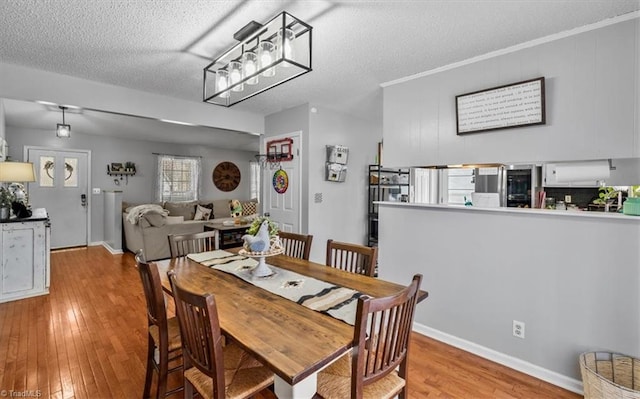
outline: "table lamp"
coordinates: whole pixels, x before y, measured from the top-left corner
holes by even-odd
[[[9,219],[9,211],[5,211],[8,205],[10,209],[14,207],[18,210],[13,212],[19,217],[29,217],[31,212],[27,208],[27,196],[24,187],[21,183],[36,182],[33,163],[29,162],[0,162],[0,182],[5,183],[11,183],[8,188],[3,184],[2,188],[3,194],[8,193],[12,198],[12,204],[0,203],[0,219]],[[19,206],[15,206],[15,203],[19,203]],[[6,195],[2,195],[3,199]]]

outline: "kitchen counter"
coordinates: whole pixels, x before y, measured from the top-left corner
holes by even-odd
[[[414,330],[576,392],[581,388],[577,357],[583,351],[605,348],[640,357],[640,217],[613,213],[509,208],[486,208],[445,205],[379,202],[379,277],[384,280],[406,284],[416,272],[424,275],[423,289],[430,292],[430,305],[416,308]],[[526,323],[526,339],[515,338],[512,333],[513,319]]]
[[[623,220],[633,222],[640,222],[640,216],[629,215],[625,215],[621,213],[613,212],[577,211],[565,210],[555,210],[531,208],[511,208],[507,207],[491,208],[485,208],[472,206],[437,204],[416,203],[394,202],[379,201],[374,203],[384,206],[408,208],[433,208],[446,211],[463,212],[478,212],[501,213],[513,213],[538,216],[561,217],[595,218],[602,219],[610,219]]]

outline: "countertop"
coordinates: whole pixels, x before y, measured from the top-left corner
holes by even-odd
[[[496,208],[486,208],[471,206],[438,204],[414,203],[379,201],[373,203],[383,206],[399,207],[414,208],[418,209],[423,208],[428,208],[449,211],[476,212],[487,212],[504,214],[508,213],[527,214],[540,216],[563,217],[593,218],[623,220],[633,222],[640,222],[640,216],[629,215],[625,215],[621,213],[613,212],[577,211],[563,210],[551,210],[543,209],[521,208],[502,207]]]
[[[12,217],[9,219],[0,221],[0,223],[15,223],[22,222],[43,221],[48,220],[48,215],[45,208],[37,208],[32,210],[32,216],[25,218],[20,218]]]

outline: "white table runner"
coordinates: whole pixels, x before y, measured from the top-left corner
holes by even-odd
[[[300,304],[311,309],[328,315],[351,325],[355,324],[355,315],[357,304],[357,299],[364,294],[354,290],[338,286],[268,264],[275,274],[267,277],[259,278],[251,276],[251,270],[257,266],[258,262],[254,259],[220,250],[187,255],[188,258],[201,264],[236,276],[253,285]]]

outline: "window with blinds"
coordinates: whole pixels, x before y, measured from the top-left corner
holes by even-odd
[[[158,201],[169,201],[173,202],[182,201],[190,201],[198,199],[198,193],[200,173],[200,166],[201,162],[200,158],[190,157],[184,157],[169,155],[157,155],[158,166],[157,193],[157,197]]]
[[[260,197],[261,183],[260,178],[261,173],[260,164],[256,162],[250,162],[250,199],[259,199]]]

